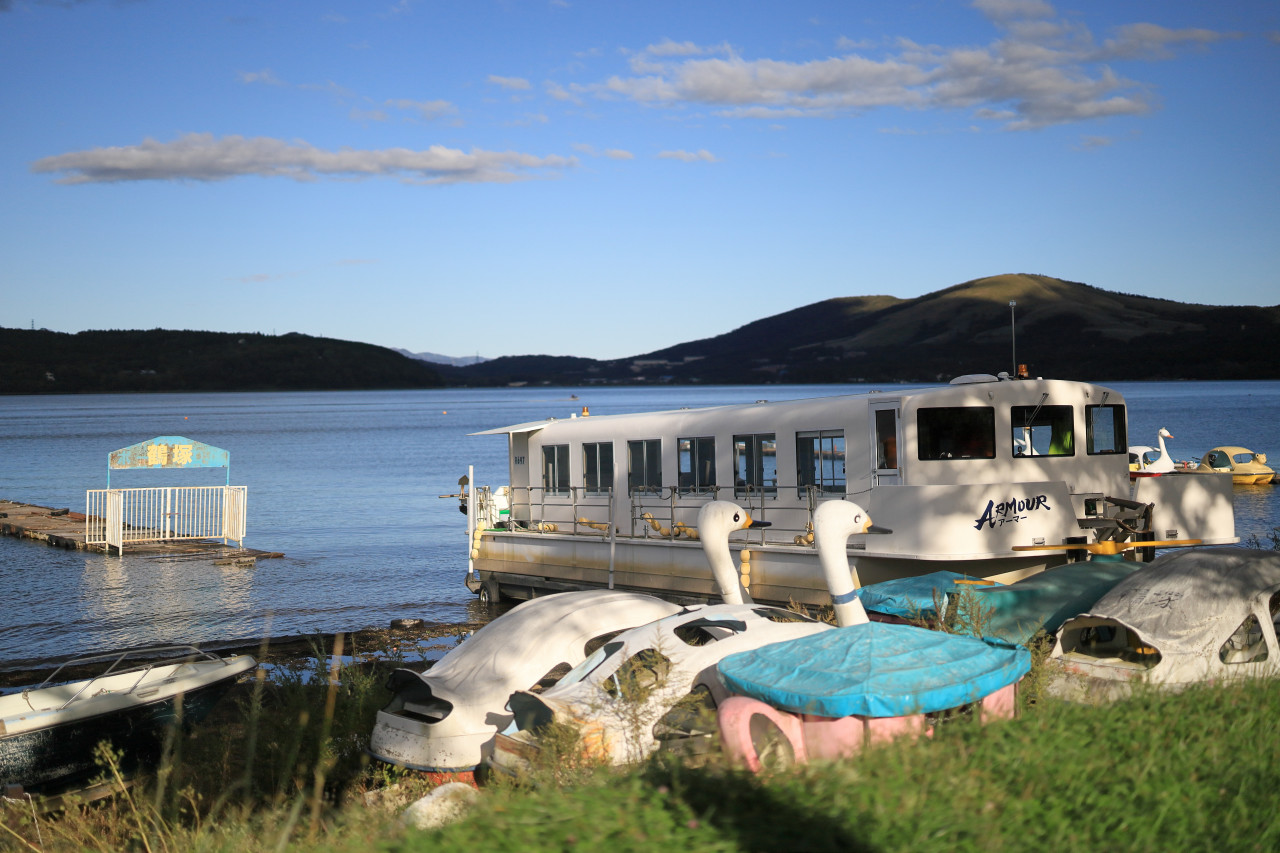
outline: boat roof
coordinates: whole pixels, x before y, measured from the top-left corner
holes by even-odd
[[[672,416],[701,415],[714,412],[737,414],[771,408],[792,409],[796,408],[826,406],[839,401],[887,399],[895,400],[907,397],[961,391],[966,386],[996,384],[1011,389],[1019,388],[1029,392],[1031,388],[1047,390],[1054,386],[1072,386],[1098,388],[1114,395],[1118,402],[1124,397],[1110,389],[1088,383],[1065,380],[1040,379],[1026,380],[1010,380],[987,374],[969,374],[957,377],[946,384],[880,388],[852,393],[772,401],[760,400],[750,403],[602,415],[579,416],[575,413],[565,418],[554,417],[469,433],[473,436],[530,433],[552,426],[598,424],[605,421]]]

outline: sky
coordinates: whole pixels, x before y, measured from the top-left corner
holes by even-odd
[[[544,354],[621,358],[707,337],[826,298],[880,294],[911,298],[983,276],[1032,272],[1126,293],[1215,305],[1280,304],[1280,4],[1271,0],[1075,0],[905,0],[901,2],[482,0],[221,0],[0,0],[0,326],[65,331],[159,328],[316,335],[455,356]]]

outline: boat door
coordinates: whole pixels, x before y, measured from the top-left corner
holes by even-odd
[[[901,483],[900,460],[899,449],[901,445],[900,407],[897,402],[871,404],[872,443],[874,464],[873,485],[896,485]]]

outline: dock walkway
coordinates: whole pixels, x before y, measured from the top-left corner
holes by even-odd
[[[50,546],[73,550],[104,552],[105,546],[86,544],[85,518],[83,513],[7,500],[0,500],[0,533],[10,536],[44,542]],[[284,557],[283,553],[231,546],[216,540],[207,539],[129,543],[127,550],[130,555],[180,557],[242,563],[263,559]]]

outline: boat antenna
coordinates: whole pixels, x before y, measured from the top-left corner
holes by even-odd
[[[1015,317],[1016,301],[1010,300],[1009,305],[1011,312],[1011,331],[1012,363],[1013,369],[1011,375],[1017,378],[1018,374],[1016,352],[1016,328]]]

